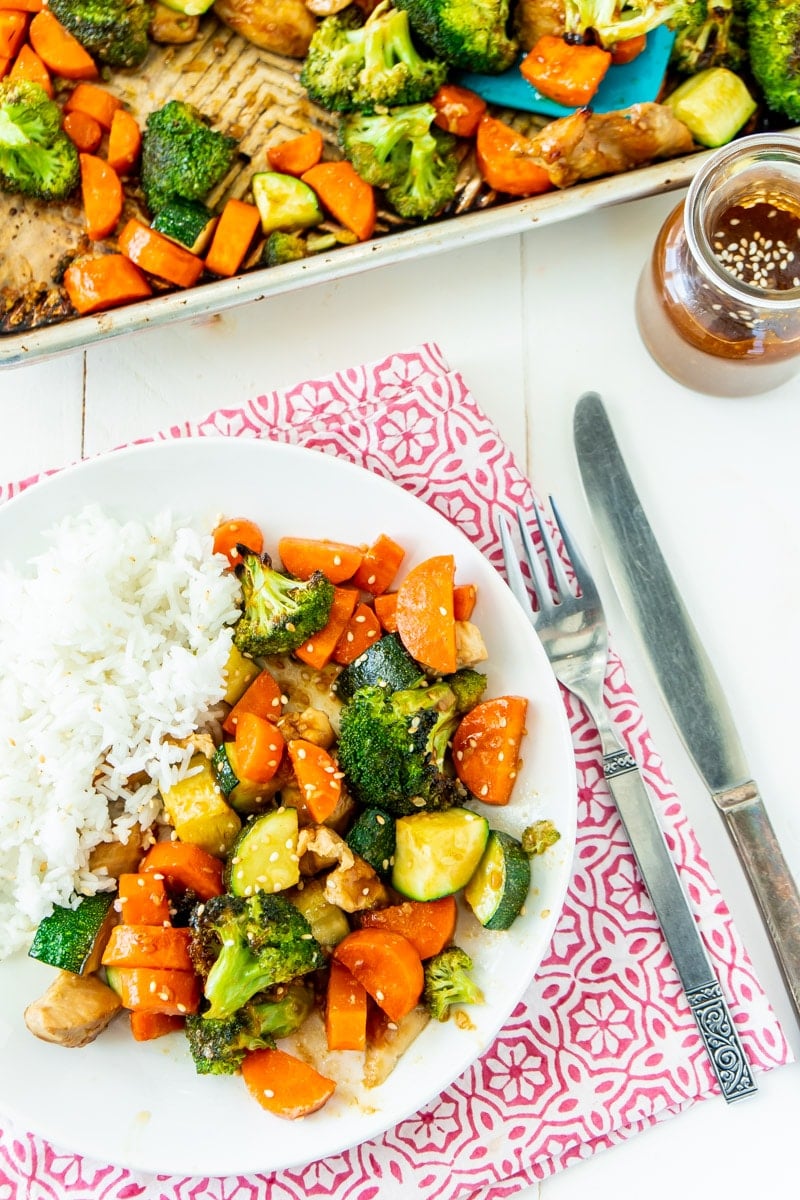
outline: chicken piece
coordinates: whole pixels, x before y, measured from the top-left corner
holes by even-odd
[[[565,29],[565,9],[564,0],[518,0],[514,13],[514,31],[524,52],[530,51],[542,35],[561,36]]]
[[[70,1048],[87,1045],[97,1037],[121,1008],[120,1000],[116,993],[94,975],[81,976],[65,971],[61,970],[42,996],[25,1009],[24,1018],[27,1028],[40,1039]]]
[[[333,746],[336,738],[329,718],[326,713],[310,706],[299,712],[287,712],[277,720],[276,724],[286,741],[297,739],[303,739],[326,750]]]
[[[313,825],[300,829],[297,849],[301,874],[306,876],[316,875],[327,868],[333,867],[325,878],[325,899],[349,913],[386,905],[390,902],[388,892],[371,866],[359,856],[355,854],[341,837],[331,829],[322,825]]]
[[[351,3],[351,0],[306,0],[306,6],[311,13],[320,18],[335,14],[340,12]]]
[[[487,660],[489,656],[480,631],[476,625],[471,622],[463,620],[455,622],[456,646],[456,661],[457,669],[473,666],[480,662]]]
[[[340,669],[334,663],[321,669],[316,669],[286,655],[270,656],[268,663],[268,669],[288,698],[284,715],[294,712],[301,713],[308,708],[319,710],[327,716],[335,735],[338,735],[339,721],[342,704],[332,689]]]
[[[156,3],[153,8],[153,14],[149,28],[149,35],[152,41],[161,44],[186,44],[196,39],[199,33],[200,19],[197,15],[191,16],[174,10],[161,3]]]
[[[424,1005],[417,1005],[400,1023],[391,1022],[386,1015],[376,1008],[372,1012],[364,1061],[363,1081],[366,1088],[374,1088],[385,1082],[404,1053],[429,1022],[430,1016]]]
[[[279,54],[295,58],[304,58],[318,22],[302,0],[216,0],[213,10],[217,17],[237,33],[260,48]]]
[[[213,759],[217,747],[211,734],[203,732],[194,732],[183,738],[174,738],[167,736],[164,741],[184,749],[189,748],[194,752],[201,753],[209,760]]]
[[[564,188],[576,182],[623,172],[657,159],[666,159],[690,153],[695,149],[692,136],[686,126],[676,118],[668,107],[647,101],[619,111],[595,114],[586,109],[579,110],[569,116],[555,120],[530,139],[530,152],[547,171],[555,187]]]
[[[145,850],[145,842],[150,840],[150,834],[137,825],[130,828],[126,843],[117,840],[100,843],[91,850],[89,860],[89,870],[95,873],[116,879],[123,873],[135,873]]]

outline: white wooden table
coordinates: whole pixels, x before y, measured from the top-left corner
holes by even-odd
[[[96,452],[281,385],[372,359],[423,341],[436,341],[527,468],[540,495],[554,494],[596,573],[613,632],[655,739],[796,1055],[800,1055],[800,1032],[728,836],[673,730],[615,601],[579,482],[570,436],[574,400],[587,389],[603,395],[652,524],[726,690],[751,764],[790,863],[800,879],[800,806],[795,770],[798,719],[794,683],[800,676],[800,380],[759,399],[722,400],[689,393],[661,373],[642,348],[633,321],[633,293],[638,273],[662,219],[677,200],[674,195],[629,204],[574,221],[325,284],[234,310],[216,320],[139,334],[46,362],[0,371],[0,396],[5,416],[0,444],[0,478],[13,479]],[[644,1194],[650,1199],[797,1195],[796,1149],[800,1119],[800,1065],[762,1076],[759,1095],[732,1107],[712,1100],[522,1194],[520,1198],[619,1200]]]

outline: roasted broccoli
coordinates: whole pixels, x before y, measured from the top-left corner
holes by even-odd
[[[391,109],[379,114],[353,113],[342,119],[339,132],[340,145],[357,172],[365,181],[384,190],[389,204],[404,218],[424,220],[433,217],[445,209],[455,196],[458,165],[454,138],[433,125],[436,112],[432,104],[423,103]]]
[[[49,0],[48,7],[54,15],[94,58],[113,67],[132,68],[140,66],[147,54],[149,46],[148,31],[154,8],[144,0]]]
[[[551,819],[540,819],[525,828],[521,835],[521,842],[522,848],[526,854],[532,857],[543,853],[559,840],[561,835]]]
[[[676,32],[669,65],[680,74],[692,75],[709,67],[723,66],[737,72],[746,62],[746,18],[742,0],[692,0],[682,6],[669,23]]]
[[[378,686],[365,687],[356,692],[341,711],[338,750],[339,765],[355,798],[365,806],[400,816],[420,811],[449,808],[463,797],[460,786],[446,769],[446,749],[461,717],[453,690],[445,681],[428,687],[419,687],[390,693]]]
[[[185,1030],[191,1054],[198,1074],[233,1074],[237,1072],[246,1053],[257,1049],[274,1047],[276,1039],[288,1036],[301,1026],[314,1006],[314,989],[304,980],[296,980],[254,997],[230,1016],[223,1018],[212,1018],[198,1014],[187,1016]]]
[[[190,919],[190,951],[194,967],[204,980],[204,994],[209,1006],[203,1015],[213,1020],[228,1018],[247,1003],[255,994],[313,971],[324,965],[325,957],[304,916],[286,897],[257,891],[253,896],[239,897],[228,894],[213,897],[195,908]]]
[[[583,39],[590,37],[608,49],[617,43],[646,34],[660,25],[670,22],[683,7],[688,0],[644,0],[640,3],[629,3],[625,0],[618,4],[615,0],[565,0],[565,32],[568,38]]]
[[[488,74],[498,74],[510,68],[516,60],[519,48],[518,43],[508,32],[510,0],[397,0],[398,6],[407,11],[412,31],[431,52],[450,66],[469,71]]]
[[[32,196],[41,200],[57,200],[67,197],[78,184],[80,172],[77,149],[61,128],[62,114],[58,105],[50,99],[40,85],[23,80],[13,81],[7,80],[0,82],[0,190]]]
[[[242,558],[235,571],[242,585],[243,612],[234,629],[234,643],[244,655],[256,656],[290,652],[300,646],[327,624],[334,596],[334,587],[321,571],[315,571],[307,581],[301,581],[274,570],[269,554],[257,555],[245,547],[238,547]]]
[[[273,231],[266,239],[261,256],[262,265],[270,267],[300,260],[308,256],[305,239],[298,234],[284,231]]]
[[[795,121],[800,120],[800,7],[792,0],[747,0],[747,32],[750,69],[763,94],[767,107]]]
[[[301,74],[301,80],[312,99],[327,108],[338,111],[372,111],[376,106],[385,107],[414,103],[430,99],[444,81],[447,71],[446,63],[423,59],[413,45],[407,12],[391,7],[389,0],[382,0],[363,24],[359,9],[353,5],[321,22],[312,38]]]
[[[472,959],[463,949],[454,945],[445,949],[424,964],[424,1002],[433,1019],[447,1021],[452,1006],[458,1004],[478,1004],[483,1002],[483,993],[469,974],[473,966]]]
[[[172,100],[148,116],[143,136],[141,167],[141,183],[148,209],[153,216],[168,202],[177,198],[188,200],[204,200],[213,187],[227,174],[233,162],[237,144],[235,139],[210,128],[206,120],[194,106],[185,102]]]

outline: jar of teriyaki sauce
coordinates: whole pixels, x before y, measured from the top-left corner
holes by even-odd
[[[751,136],[725,147],[702,165],[691,184],[685,201],[672,212],[658,235],[651,260],[642,272],[636,296],[636,314],[641,336],[653,359],[679,382],[696,391],[721,396],[745,396],[765,392],[787,381],[800,367],[800,139],[784,133]]]

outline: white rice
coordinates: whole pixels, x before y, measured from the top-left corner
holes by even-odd
[[[32,560],[24,574],[10,568],[0,571],[0,960],[27,943],[40,920],[57,904],[68,904],[76,892],[88,894],[111,887],[107,877],[92,874],[87,867],[92,847],[115,836],[124,841],[134,823],[148,828],[161,809],[159,787],[167,788],[185,769],[191,752],[164,741],[165,737],[184,738],[200,725],[224,693],[223,670],[229,653],[239,591],[235,578],[224,572],[224,560],[212,554],[211,532],[176,523],[168,512],[149,521],[120,523],[93,507],[60,522],[47,538],[47,550]],[[136,789],[127,783],[141,771],[153,780]]]

